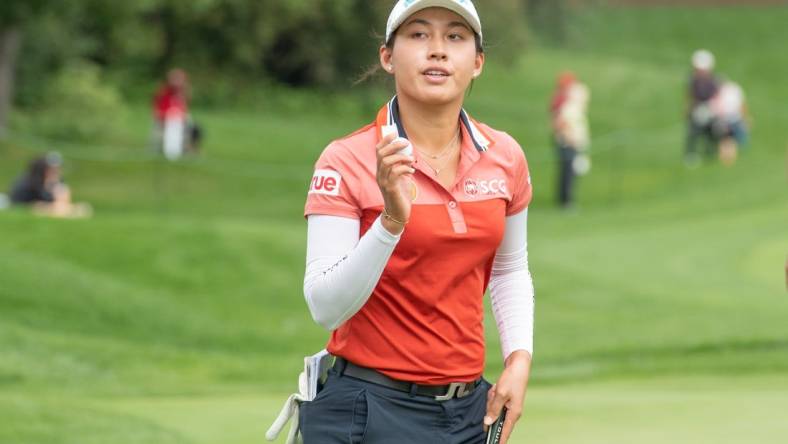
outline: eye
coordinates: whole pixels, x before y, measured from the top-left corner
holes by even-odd
[[[411,37],[415,39],[421,39],[426,38],[427,34],[423,32],[419,31],[418,31],[411,33]]]
[[[458,33],[453,33],[449,35],[449,39],[453,41],[459,41],[464,39],[464,36]]]

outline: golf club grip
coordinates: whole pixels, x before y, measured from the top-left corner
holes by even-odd
[[[506,417],[507,410],[504,406],[498,418],[489,428],[488,433],[486,444],[499,444],[500,442],[505,419]]]

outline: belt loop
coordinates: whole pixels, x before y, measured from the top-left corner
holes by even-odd
[[[409,395],[412,399],[417,394],[418,386],[417,384],[411,382],[409,391]]]
[[[341,357],[336,357],[335,364],[334,366],[337,373],[339,377],[342,377],[347,366],[348,361],[345,359]]]

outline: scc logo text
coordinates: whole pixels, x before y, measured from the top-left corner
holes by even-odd
[[[464,183],[464,190],[466,195],[471,196],[486,196],[504,194],[504,195],[508,193],[506,182],[504,179],[480,180],[470,179],[466,179]]]
[[[308,194],[319,194],[335,196],[339,196],[342,177],[338,172],[331,170],[317,169],[312,178]]]

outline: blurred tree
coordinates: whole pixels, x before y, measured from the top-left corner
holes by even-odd
[[[22,24],[37,13],[47,4],[49,0],[3,0],[0,4],[0,139],[5,138],[8,113],[12,104],[16,63],[22,37]]]
[[[41,105],[43,112],[37,113],[32,129],[40,135],[61,141],[97,143],[109,140],[123,131],[123,121],[126,116],[126,108],[116,88],[102,81],[100,65],[87,61],[70,61],[42,87],[44,91],[44,100]]]
[[[385,23],[385,13],[376,3],[363,0],[321,0],[314,3],[313,8],[295,11],[293,19],[288,25],[277,30],[269,44],[262,48],[262,59],[266,71],[277,80],[296,86],[311,85],[334,86],[351,84],[354,77],[377,58],[377,48],[382,39],[383,29],[376,29],[375,23]]]
[[[524,0],[526,8],[526,13],[530,27],[539,35],[543,37],[549,42],[562,44],[566,41],[567,35],[567,0]]]
[[[487,0],[475,2],[484,26],[484,32],[488,56],[497,63],[509,64],[514,62],[524,53],[527,42],[527,26],[525,17],[525,6],[522,0]]]
[[[20,41],[20,33],[17,26],[11,26],[0,29],[0,140],[6,137],[6,123],[13,93],[13,80],[17,54]]]
[[[369,65],[376,62],[377,47],[381,42],[387,15],[394,1],[344,0],[140,0],[109,2],[105,0],[0,0],[0,127],[3,123],[12,91],[19,105],[27,107],[43,104],[47,90],[42,87],[73,62],[87,61],[107,72],[129,92],[129,84],[148,90],[149,84],[174,66],[180,66],[206,80],[228,78],[255,80],[266,77],[288,85],[326,88],[346,87]],[[526,33],[524,0],[486,0],[477,4],[485,25],[485,40],[492,58],[498,62],[513,61],[523,50]],[[15,71],[17,82],[9,75]]]

